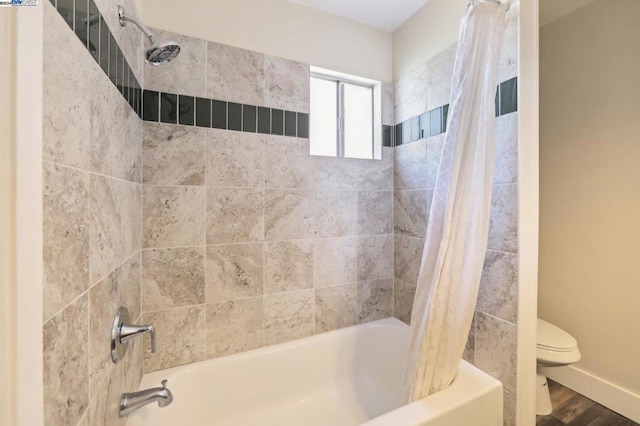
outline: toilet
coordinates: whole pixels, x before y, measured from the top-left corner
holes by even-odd
[[[553,411],[544,367],[552,367],[563,366],[575,363],[581,359],[581,355],[575,338],[565,331],[554,325],[548,322],[538,318],[537,323],[537,337],[536,346],[537,368],[536,415],[548,415]]]

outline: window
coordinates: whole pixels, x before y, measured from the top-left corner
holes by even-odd
[[[376,82],[342,74],[312,68],[310,84],[310,155],[373,159],[381,159],[380,132],[376,132],[376,128],[380,126],[380,117],[376,118],[376,111],[380,116],[375,100],[380,85]]]

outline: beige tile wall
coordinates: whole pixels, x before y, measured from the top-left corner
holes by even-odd
[[[393,150],[385,147],[382,161],[310,157],[308,139],[144,122],[142,297],[143,322],[155,323],[159,337],[159,354],[145,354],[144,367],[146,372],[239,352],[393,315]],[[185,56],[161,70],[145,66],[145,86],[150,88],[303,112],[309,109],[309,65],[160,31],[162,36],[182,41]],[[387,84],[386,116],[392,98]]]
[[[47,425],[117,425],[125,422],[118,417],[117,404],[121,393],[137,389],[142,373],[142,341],[133,343],[124,361],[116,365],[111,360],[109,337],[113,316],[120,305],[128,307],[134,320],[140,318],[142,211],[142,123],[48,0],[44,5],[44,46],[47,53],[44,57],[44,179],[43,184],[44,224],[44,322],[43,326],[44,406]],[[115,2],[104,0],[96,3],[111,23],[111,27],[134,71],[141,78],[142,38],[134,29],[115,28],[117,21]],[[126,1],[129,13],[136,13],[132,1]]]
[[[392,149],[385,149],[383,161],[313,158],[308,156],[308,140],[206,129],[207,147],[234,139],[238,145],[222,154],[215,149],[207,150],[205,173],[212,186],[160,185],[145,180],[143,205],[142,298],[143,322],[155,323],[160,337],[158,355],[145,355],[145,372],[238,352],[393,315],[393,270],[392,193],[388,188],[374,192],[365,177],[374,168],[391,182]],[[353,174],[348,192],[316,188],[314,182],[341,175],[346,168]],[[182,126],[144,122],[145,154],[164,156],[159,150],[174,148],[157,139],[152,152],[147,142],[157,127],[169,126],[180,132]],[[271,165],[266,172],[260,158],[271,157]],[[294,149],[280,150],[275,141]],[[183,143],[179,149],[189,150],[189,143]],[[234,182],[245,187],[230,187]],[[273,153],[266,152],[273,143]],[[281,184],[296,188],[279,188]]]
[[[474,321],[469,336],[464,358],[501,381],[504,385],[505,425],[513,425],[515,412],[517,333],[516,325],[518,308],[517,231],[517,204],[518,112],[496,118],[496,162],[488,247]],[[394,271],[395,316],[409,324],[418,275],[430,205],[446,134],[442,134],[395,147],[394,172]],[[429,60],[419,68],[395,82],[395,119],[397,123],[448,103],[455,53],[455,44]],[[512,10],[500,64],[500,82],[517,76],[517,18]]]

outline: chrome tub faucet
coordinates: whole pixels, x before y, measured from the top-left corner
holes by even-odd
[[[128,415],[138,409],[150,403],[157,401],[160,408],[165,407],[172,403],[173,399],[173,396],[171,392],[166,386],[168,380],[162,380],[162,387],[157,387],[130,393],[125,393],[121,395],[120,404],[120,416],[123,417]]]

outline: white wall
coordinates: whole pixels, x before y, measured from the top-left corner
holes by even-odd
[[[13,230],[14,224],[13,211],[15,207],[14,150],[14,120],[13,107],[15,100],[14,81],[15,75],[14,42],[14,11],[6,9],[0,12],[0,74],[5,77],[0,80],[0,134],[0,296],[0,424],[15,425],[15,354],[12,349],[15,345],[15,302],[14,287],[15,277],[13,265],[15,255]]]
[[[392,45],[391,34],[355,22],[283,0],[193,0],[189,2],[181,2],[173,0],[142,0],[143,20],[148,26],[290,59],[325,68],[383,81],[391,81]]]
[[[469,0],[431,0],[393,33],[393,81],[397,80],[445,49],[458,41],[460,19]]]
[[[638,267],[640,232],[640,84],[640,2],[636,0],[599,0],[541,29],[541,118],[540,151],[541,199],[539,286],[539,316],[563,328],[576,337],[583,356],[577,367],[640,396],[640,346],[639,331],[640,271]]]
[[[15,360],[16,388],[15,395],[17,426],[35,426],[44,424],[43,407],[42,307],[43,277],[42,240],[43,236],[42,203],[42,146],[43,112],[42,108],[43,92],[43,16],[44,2],[35,7],[21,8],[15,13],[15,72],[17,76],[14,87],[16,97],[13,112],[15,120],[15,223],[15,282],[14,286],[15,306]]]

